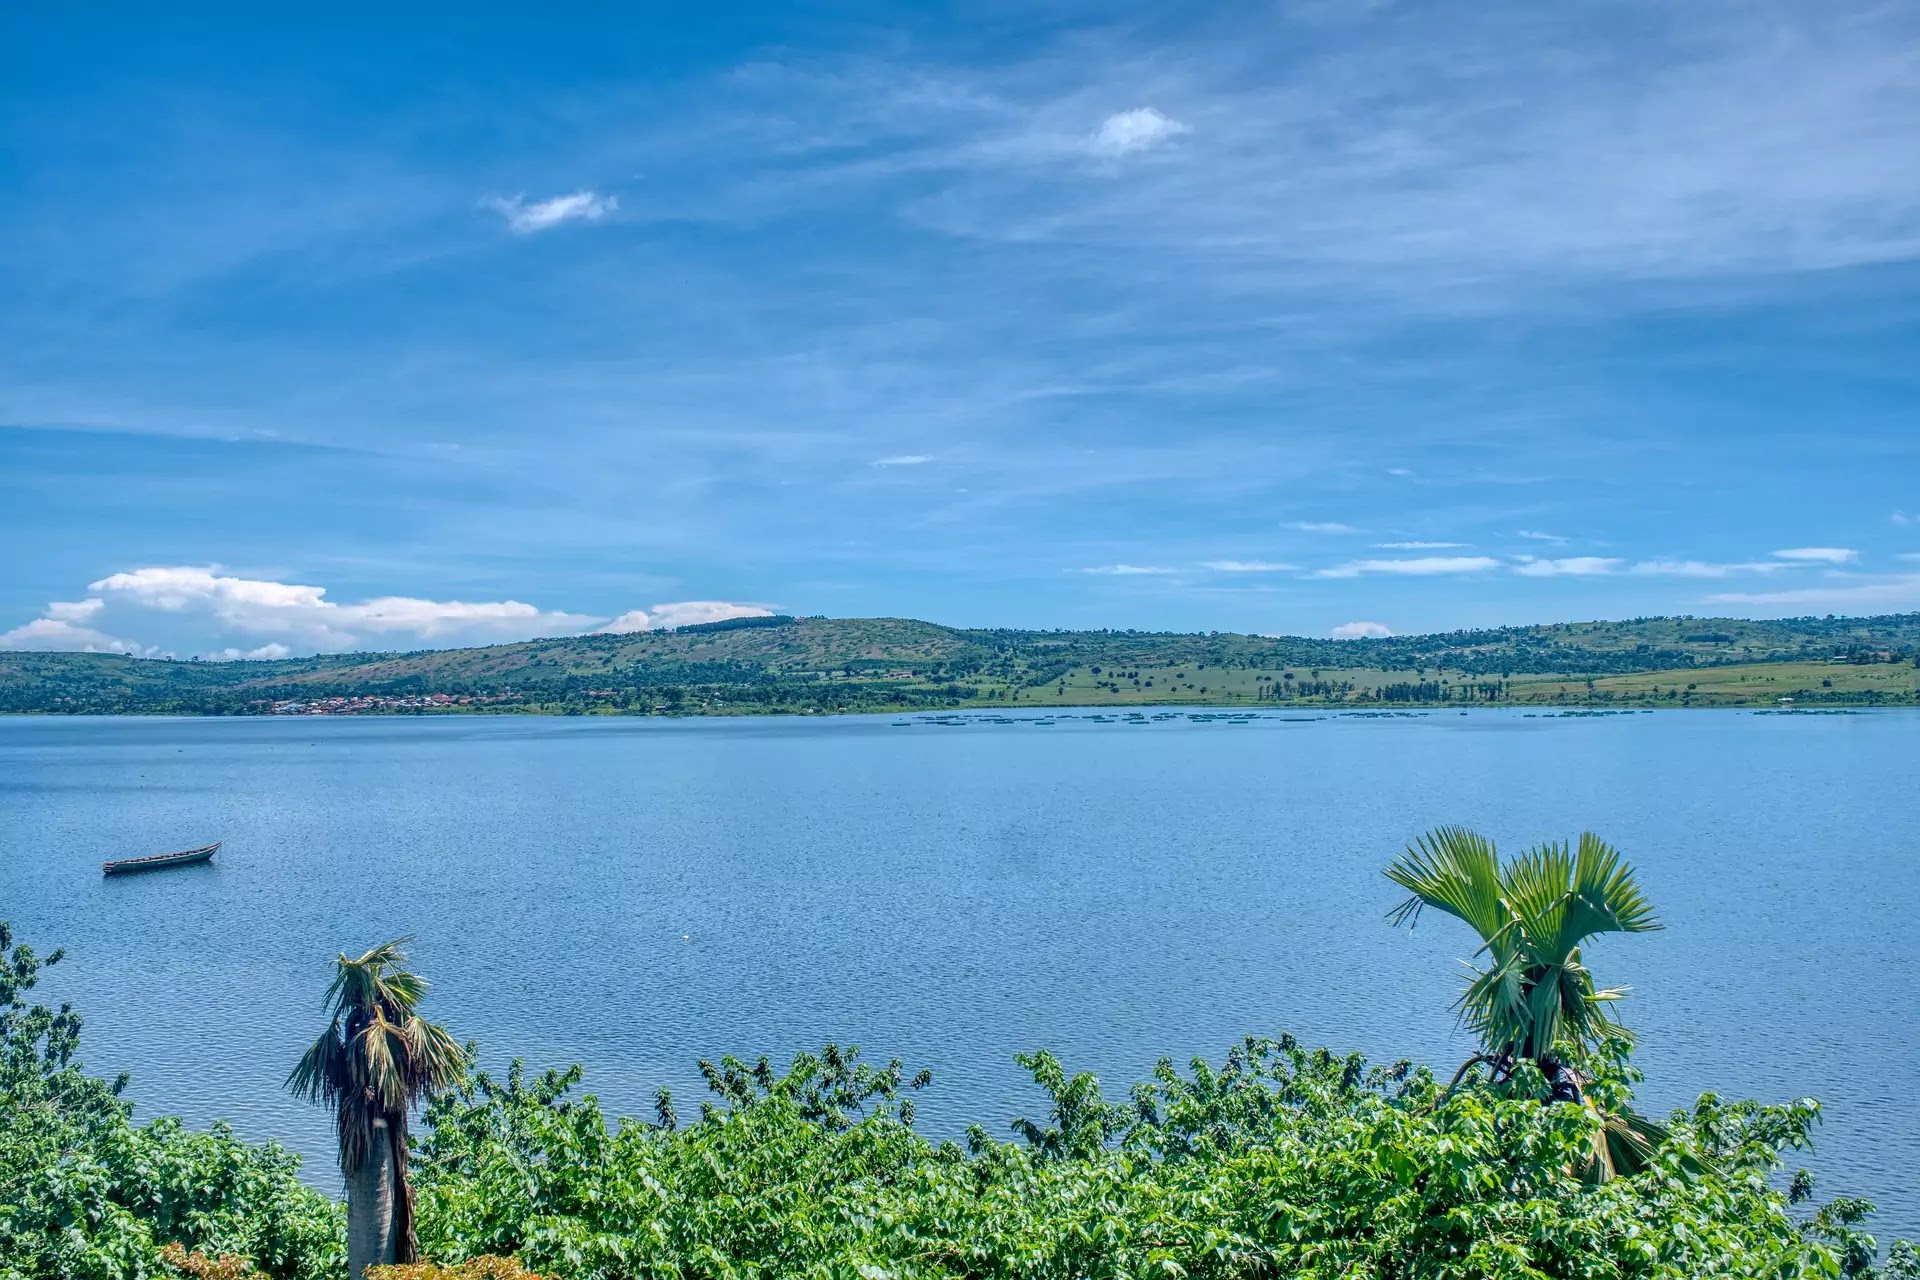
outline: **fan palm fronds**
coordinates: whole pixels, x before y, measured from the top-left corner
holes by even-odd
[[[1597,987],[1581,958],[1581,946],[1604,932],[1635,933],[1661,928],[1633,872],[1615,849],[1588,832],[1573,847],[1553,842],[1529,850],[1502,864],[1491,840],[1460,827],[1442,827],[1421,838],[1385,869],[1387,877],[1412,895],[1390,913],[1394,924],[1415,925],[1423,909],[1432,908],[1460,918],[1480,936],[1485,965],[1475,968],[1457,1007],[1464,1023],[1479,1037],[1486,1053],[1536,1060],[1564,1044],[1579,1059],[1605,1039],[1628,1034],[1608,1011],[1625,989]]]

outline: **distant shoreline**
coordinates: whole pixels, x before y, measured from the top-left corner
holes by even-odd
[[[1133,713],[1209,711],[1236,716],[1268,717],[1290,713],[1356,717],[1390,716],[1399,713],[1502,713],[1549,717],[1593,717],[1661,712],[1741,712],[1772,715],[1825,715],[1920,710],[1920,700],[1901,702],[1811,702],[1789,706],[1719,701],[1667,703],[1512,703],[1465,705],[1458,703],[1227,703],[1216,701],[1021,703],[1010,707],[958,704],[947,707],[809,709],[749,707],[688,711],[569,710],[538,706],[296,713],[208,712],[132,709],[121,711],[0,710],[0,719],[98,719],[119,718],[288,721],[310,720],[511,718],[621,720],[833,719],[867,717],[925,720],[953,717],[1044,719],[1056,714],[1088,712]]]
[[[958,629],[909,619],[753,618],[640,633],[594,634],[472,648],[221,662],[182,661],[98,653],[0,652],[0,712],[217,715],[810,715],[1222,706],[1306,710],[1433,709],[1487,707],[1658,709],[1684,706],[1843,707],[1920,705],[1920,614],[1881,617],[1772,620],[1651,618],[1344,640],[1238,634]]]

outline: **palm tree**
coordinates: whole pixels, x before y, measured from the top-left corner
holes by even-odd
[[[1581,957],[1581,946],[1601,933],[1639,933],[1661,928],[1631,868],[1617,851],[1589,832],[1571,850],[1564,842],[1535,847],[1502,864],[1492,841],[1461,827],[1442,827],[1425,835],[1388,866],[1385,875],[1412,895],[1391,912],[1393,923],[1413,926],[1427,907],[1461,918],[1480,936],[1487,965],[1475,969],[1456,1007],[1481,1044],[1480,1052],[1463,1065],[1454,1083],[1475,1065],[1490,1065],[1496,1078],[1510,1077],[1519,1062],[1533,1062],[1551,1086],[1550,1100],[1586,1103],[1581,1074],[1608,1040],[1631,1041],[1631,1033],[1611,1016],[1608,1008],[1626,994],[1624,988],[1597,988]],[[1598,1181],[1643,1165],[1663,1133],[1659,1126],[1630,1112],[1625,1117],[1603,1114],[1593,1156],[1582,1172]]]
[[[419,1017],[416,1010],[429,985],[405,966],[404,938],[374,948],[357,959],[339,954],[336,974],[322,1002],[331,1008],[331,1023],[290,1074],[286,1085],[294,1094],[331,1109],[335,1119],[340,1163],[348,1191],[349,1280],[360,1280],[365,1267],[378,1263],[415,1261],[417,1246],[413,1226],[413,1199],[408,1177],[408,1122],[411,1108],[454,1085],[464,1074],[466,1054],[444,1029]]]

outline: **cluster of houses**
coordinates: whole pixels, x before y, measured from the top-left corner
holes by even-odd
[[[368,695],[276,700],[266,704],[265,715],[329,715],[448,709],[462,706],[509,701],[519,696],[511,693],[492,695],[452,695],[438,693],[400,696]]]

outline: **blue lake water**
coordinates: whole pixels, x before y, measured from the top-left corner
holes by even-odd
[[[70,951],[38,994],[74,1001],[87,1017],[86,1061],[97,1072],[131,1071],[141,1116],[227,1117],[249,1138],[278,1137],[306,1154],[316,1183],[335,1187],[325,1118],[281,1093],[281,1079],[319,1028],[331,956],[405,933],[435,989],[428,1010],[497,1065],[586,1063],[586,1084],[615,1111],[649,1116],[654,1088],[672,1085],[684,1116],[697,1109],[699,1057],[787,1055],[832,1040],[934,1070],[919,1125],[937,1136],[1044,1110],[1011,1055],[1046,1045],[1120,1094],[1160,1057],[1219,1056],[1244,1033],[1274,1034],[1452,1069],[1469,1051],[1449,1012],[1471,944],[1463,925],[1434,915],[1409,935],[1384,919],[1397,896],[1379,870],[1409,839],[1442,822],[1474,825],[1511,848],[1592,828],[1627,851],[1670,929],[1590,948],[1597,977],[1634,986],[1621,1014],[1643,1036],[1644,1106],[1661,1112],[1707,1089],[1777,1101],[1811,1093],[1828,1107],[1811,1156],[1821,1195],[1861,1194],[1880,1202],[1879,1233],[1920,1235],[1920,713],[1794,716],[1698,711],[1577,719],[1485,714],[1119,723],[893,725],[893,719],[0,719],[0,913],[25,940]],[[106,880],[99,861],[218,840],[227,843],[213,866]]]

